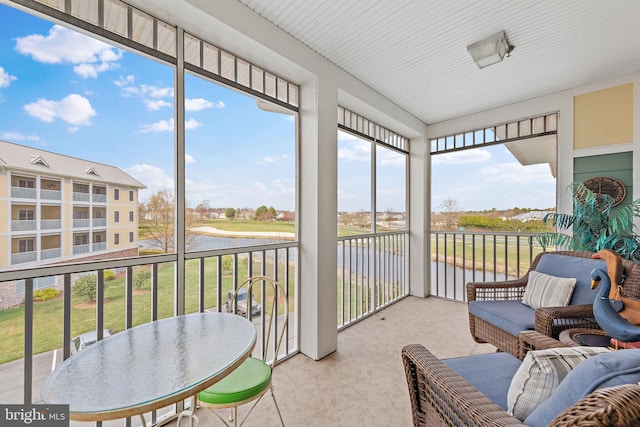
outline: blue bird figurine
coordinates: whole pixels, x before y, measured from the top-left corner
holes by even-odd
[[[608,335],[621,341],[631,342],[634,341],[640,341],[640,326],[631,323],[620,315],[612,305],[609,298],[611,287],[611,282],[608,273],[599,268],[595,268],[591,273],[592,289],[599,288],[596,295],[593,305],[593,310],[596,320],[600,326]]]

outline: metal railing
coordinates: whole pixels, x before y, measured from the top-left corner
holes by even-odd
[[[107,246],[106,242],[94,242],[92,245],[92,252],[103,251],[101,250],[106,250]]]
[[[74,255],[82,254],[90,252],[91,248],[89,244],[82,244],[80,245],[73,245],[73,247],[72,251]]]
[[[35,220],[12,220],[11,223],[11,230],[14,231],[27,231],[36,230],[36,224],[37,224]]]
[[[85,202],[89,202],[90,200],[90,194],[87,192],[74,192],[73,191],[72,196],[73,201]]]
[[[41,199],[52,200],[61,200],[61,194],[62,194],[60,190],[51,190],[41,189],[40,191],[40,195]]]
[[[45,220],[41,220],[40,223],[40,229],[45,230],[60,229],[61,227],[62,220],[60,219],[49,219]]]
[[[92,221],[94,227],[105,227],[106,225],[106,218],[93,218]]]
[[[25,252],[13,253],[11,255],[11,261],[12,265],[15,264],[19,264],[24,263],[33,262],[37,260],[37,252],[35,251],[27,251],[29,252]]]
[[[226,292],[236,289],[248,276],[263,275],[281,282],[287,295],[256,294],[258,304],[268,298],[289,298],[289,319],[285,339],[280,347],[284,357],[298,353],[298,248],[297,241],[248,247],[192,252],[185,254],[184,266],[185,282],[181,295],[177,296],[178,286],[174,280],[178,262],[176,253],[114,260],[97,261],[0,272],[0,283],[11,281],[24,284],[24,300],[21,306],[15,307],[18,327],[23,329],[19,341],[24,345],[10,351],[8,341],[0,341],[0,363],[12,363],[12,372],[22,377],[20,382],[7,381],[3,385],[11,404],[25,404],[38,403],[40,385],[52,367],[51,356],[57,365],[70,356],[69,343],[72,337],[89,329],[98,330],[111,329],[115,332],[141,324],[175,315],[178,301],[183,301],[185,312],[226,311]],[[34,304],[34,286],[36,281],[56,276],[62,287],[63,299],[49,304]],[[90,274],[96,277],[95,301],[90,307],[96,314],[88,314],[73,286],[77,278]],[[259,332],[254,352],[261,352],[267,335],[265,313],[261,312],[251,317]],[[41,363],[35,362],[46,356],[49,362]],[[271,339],[276,340],[278,336],[271,334]],[[153,413],[151,419],[156,420],[157,414]],[[117,273],[105,275],[108,270]],[[42,337],[51,338],[47,343]],[[47,316],[53,316],[49,322]]]
[[[524,274],[537,254],[546,250],[542,247],[536,244],[533,238],[536,234],[532,233],[485,232],[431,231],[431,252],[430,256],[431,268],[431,295],[459,301],[466,301],[466,282],[487,282],[514,279]]]
[[[95,193],[93,194],[92,195],[92,201],[98,203],[106,203],[107,201],[107,196],[103,194],[99,194]]]
[[[35,188],[19,187],[14,187],[11,187],[11,194],[13,198],[36,199],[37,197],[37,192]]]
[[[61,257],[62,253],[61,248],[53,248],[49,249],[44,249],[40,251],[40,260],[44,260]]]
[[[82,218],[78,219],[74,218],[73,221],[73,228],[85,228],[90,227],[91,220],[87,218]]]
[[[408,232],[404,231],[339,237],[337,250],[338,264],[337,290],[338,296],[338,329],[342,329],[352,323],[363,318],[408,295],[409,290],[408,279]]]

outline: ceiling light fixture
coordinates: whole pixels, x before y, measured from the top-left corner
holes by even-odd
[[[481,69],[488,66],[502,61],[505,56],[509,56],[510,52],[515,48],[507,42],[505,31],[501,31],[493,35],[482,40],[467,46],[467,50],[479,68]]]

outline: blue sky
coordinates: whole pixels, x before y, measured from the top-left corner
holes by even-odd
[[[140,195],[142,201],[158,190],[173,189],[173,68],[0,4],[0,139],[119,167],[148,187]],[[292,116],[258,110],[254,99],[192,75],[186,77],[186,188],[188,206],[194,206],[206,200],[213,207],[256,207],[263,205],[290,210],[295,209],[295,123]],[[459,207],[466,210],[503,209],[514,207],[544,208],[555,206],[555,183],[546,165],[522,167],[501,145],[433,157],[432,208],[437,211],[445,198],[455,199]],[[338,210],[370,210],[370,146],[347,134],[340,132],[338,154],[339,170]],[[403,157],[388,150],[378,152],[377,211],[405,209]]]

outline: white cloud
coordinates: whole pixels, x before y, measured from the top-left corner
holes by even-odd
[[[195,163],[195,159],[190,155],[186,153],[185,154],[185,164],[191,164]]]
[[[185,111],[198,111],[209,108],[213,107],[214,104],[211,102],[202,98],[194,98],[190,99],[185,99]]]
[[[492,154],[488,151],[478,147],[477,149],[467,150],[435,155],[432,156],[432,164],[446,164],[450,165],[459,164],[467,164],[487,162],[493,158]]]
[[[137,96],[146,99],[151,98],[153,99],[170,98],[174,97],[174,91],[173,87],[160,87],[153,85],[142,84],[137,86],[131,85],[125,80],[120,79],[116,84],[122,88],[122,92],[124,96]]]
[[[371,161],[371,144],[363,141],[357,138],[356,140],[349,142],[347,147],[342,147],[338,149],[338,160],[359,161]]]
[[[479,172],[483,179],[491,182],[520,183],[529,183],[534,182],[545,183],[554,182],[554,179],[550,173],[548,164],[541,164],[531,165],[524,167],[517,162],[502,163],[481,168]]]
[[[271,164],[277,162],[281,160],[286,160],[290,157],[287,155],[278,155],[276,156],[268,156],[261,159],[256,162],[256,164]]]
[[[136,164],[125,170],[129,174],[146,186],[147,188],[139,192],[140,200],[145,200],[150,196],[159,191],[168,189],[172,191],[174,187],[174,182],[173,177],[168,175],[162,168],[153,165],[145,164]]]
[[[1,138],[6,140],[17,141],[45,142],[38,136],[34,135],[24,135],[18,132],[5,132],[1,134]]]
[[[172,104],[164,100],[158,99],[160,100],[143,100],[146,105],[148,110],[153,111],[159,110],[161,108],[166,107],[170,107],[173,105]]]
[[[30,115],[43,121],[51,123],[54,119],[58,118],[72,125],[81,126],[91,125],[90,119],[97,114],[92,107],[88,99],[78,94],[70,94],[61,100],[57,101],[42,99],[24,106],[25,111]]]
[[[119,67],[118,61],[122,58],[122,51],[96,39],[92,38],[58,25],[54,25],[46,36],[37,34],[16,38],[16,50],[24,55],[31,56],[35,61],[51,64],[62,64],[69,63],[74,65],[74,72],[83,77],[96,77],[99,73]]]
[[[133,83],[135,79],[136,78],[132,75],[127,75],[129,76],[120,76],[117,80],[113,81],[116,86],[121,87],[127,86]]]
[[[0,66],[0,88],[9,86],[11,82],[17,79],[17,77],[11,75],[7,72],[6,72],[4,68]]]
[[[140,126],[139,130],[141,133],[158,132],[168,132],[174,130],[174,119],[170,119],[168,120],[163,120],[150,124],[145,124]],[[202,123],[199,122],[194,119],[190,119],[185,122],[185,130],[192,130],[201,127]]]

